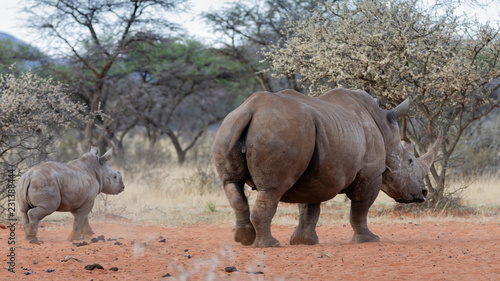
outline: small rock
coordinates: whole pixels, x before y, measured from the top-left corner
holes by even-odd
[[[191,255],[187,254],[185,254],[183,255],[189,259],[191,259]]]
[[[265,274],[261,271],[246,271],[247,274]]]
[[[37,260],[33,260],[33,264],[38,264],[38,261]]]
[[[159,242],[164,243],[166,242],[166,239],[164,238],[160,240],[159,241]]]
[[[96,238],[92,238],[90,242],[93,243],[97,243],[99,240]]]
[[[238,271],[236,267],[234,266],[228,266],[230,267],[226,267],[225,266],[224,271],[229,273],[231,272],[235,272]]]
[[[122,243],[117,241],[117,242],[114,243],[114,245],[122,245]]]
[[[72,244],[78,247],[89,245],[90,244],[85,241],[84,241],[80,243],[74,243]]]
[[[162,276],[160,277],[171,277],[171,275],[172,274],[168,273]]]
[[[78,259],[70,256],[65,256],[65,258],[60,261],[65,262],[66,262],[71,259],[75,260],[79,262],[80,262],[82,261]]]
[[[86,270],[91,270],[91,271],[97,268],[98,269],[104,269],[100,264],[94,263],[95,264],[87,265],[85,267]]]
[[[50,273],[56,271],[53,269],[47,269],[46,272]]]
[[[105,241],[105,239],[104,235],[101,235],[96,238],[101,241]]]
[[[114,271],[118,271],[118,268],[116,267],[112,267],[108,270]]]

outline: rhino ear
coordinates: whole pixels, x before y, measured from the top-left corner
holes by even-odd
[[[108,150],[105,154],[101,156],[99,160],[102,161],[106,162],[110,160],[112,157],[112,148]]]
[[[94,154],[95,155],[99,154],[98,153],[98,148],[93,146],[91,146],[90,153]]]
[[[406,98],[404,101],[395,108],[391,110],[398,118],[405,117],[408,112],[410,103],[409,98]]]

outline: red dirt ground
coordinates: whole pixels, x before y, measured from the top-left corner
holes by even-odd
[[[173,228],[154,225],[136,225],[128,223],[94,223],[93,227],[97,234],[104,235],[106,240],[78,247],[65,240],[70,232],[71,223],[62,225],[42,222],[38,236],[44,243],[39,245],[31,244],[24,240],[24,234],[20,225],[16,225],[15,274],[7,271],[9,229],[0,229],[0,242],[2,269],[0,280],[246,280],[470,280],[500,280],[500,223],[444,222],[424,222],[420,224],[398,223],[370,223],[372,231],[381,237],[382,243],[349,244],[352,231],[349,225],[336,224],[318,226],[318,233],[321,243],[313,246],[291,246],[287,241],[294,229],[290,226],[273,226],[272,233],[282,244],[282,248],[256,249],[234,243],[231,225],[201,225]],[[104,269],[85,270],[85,266],[94,263],[102,265]],[[229,274],[224,268],[234,266],[238,270]],[[77,258],[66,261],[62,261],[67,256]],[[110,267],[117,267],[119,271],[110,271]],[[166,239],[160,243],[160,236]]]

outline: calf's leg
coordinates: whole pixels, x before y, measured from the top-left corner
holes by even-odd
[[[293,234],[290,239],[290,244],[293,245],[302,244],[311,245],[318,244],[319,240],[315,229],[319,218],[320,212],[320,203],[316,203],[312,204],[298,204],[299,212],[299,223]]]
[[[46,208],[38,206],[33,208],[32,208],[27,211],[27,217],[29,222],[25,227],[25,232],[27,240],[30,240],[30,242],[37,243],[39,242],[37,238],[37,234],[39,222],[41,220],[45,217],[51,214],[56,210],[52,208]],[[24,217],[23,220],[25,220]]]
[[[244,193],[244,183],[227,183],[224,187],[225,192],[230,204],[233,209],[235,213],[236,218],[235,229],[235,241],[240,243],[244,245],[250,245],[254,242],[256,235],[255,229],[250,220],[250,210],[249,206],[248,201]]]
[[[82,234],[87,238],[93,238],[91,237],[95,234],[94,232],[90,226],[88,217],[88,213],[84,220],[82,228]]]
[[[74,215],[73,229],[69,237],[68,238],[69,241],[78,240],[84,240],[85,238],[82,232],[83,229],[86,220],[88,225],[88,215],[92,209],[93,205],[93,200],[92,202],[83,206],[76,210],[70,212]]]

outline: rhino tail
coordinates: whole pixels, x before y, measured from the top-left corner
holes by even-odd
[[[232,123],[233,127],[231,131],[232,135],[228,136],[230,140],[225,152],[224,168],[227,182],[237,182],[244,183],[248,181],[251,182],[250,174],[247,166],[246,155],[247,151],[246,140],[247,133],[252,119],[252,113],[247,112],[238,116]]]
[[[238,121],[234,122],[235,126],[233,135],[229,144],[226,156],[231,156],[228,154],[235,153],[245,155],[247,151],[245,140],[246,140],[246,136],[250,123],[252,119],[252,114],[248,113],[239,116]]]
[[[23,210],[25,209],[26,211],[35,207],[31,202],[29,199],[29,190],[31,183],[31,179],[29,174],[24,175],[26,176],[21,177],[19,184],[22,186],[18,189],[21,193],[17,195],[20,200],[18,200],[19,203],[21,208],[19,209]]]

